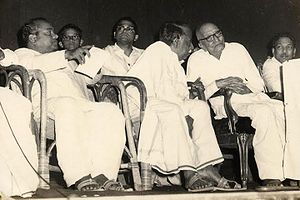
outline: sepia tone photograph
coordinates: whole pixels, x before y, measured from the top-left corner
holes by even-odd
[[[300,54],[297,50],[300,40],[300,0],[109,0],[0,0],[0,200],[22,199],[44,200],[90,199],[101,200],[112,199],[133,200],[168,199],[172,200],[207,199],[229,200],[236,199],[300,199],[300,114]]]

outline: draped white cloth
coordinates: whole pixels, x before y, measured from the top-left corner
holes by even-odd
[[[146,87],[148,100],[145,115],[141,127],[138,149],[138,160],[141,162],[150,163],[152,167],[165,174],[177,173],[181,170],[197,170],[203,168],[208,165],[212,165],[224,161],[217,143],[215,135],[211,123],[208,105],[204,102],[196,100],[188,100],[188,91],[186,79],[183,69],[178,60],[177,56],[168,45],[159,41],[149,46],[128,73],[128,75],[140,78],[144,83]],[[190,115],[194,120],[192,132],[190,136],[185,116]],[[135,96],[131,92],[130,95]]]
[[[258,167],[260,179],[266,179],[273,178],[282,180],[286,177],[283,165],[290,161],[284,159],[285,135],[285,129],[283,107],[282,102],[270,99],[266,94],[262,93],[264,89],[264,84],[255,65],[246,49],[241,45],[237,43],[225,43],[225,47],[219,60],[204,50],[200,50],[192,54],[189,59],[187,69],[188,79],[193,81],[200,77],[206,89],[206,98],[208,98],[218,90],[215,81],[224,78],[231,76],[236,76],[242,78],[249,88],[254,93],[243,95],[233,94],[232,99],[232,103],[235,110],[239,116],[249,116],[252,120],[252,125],[256,130],[253,141],[256,162]],[[216,114],[216,118],[222,118],[226,116],[223,105],[223,97],[217,97],[210,99],[213,109]]]
[[[110,179],[116,179],[120,165],[122,155],[125,144],[125,131],[124,118],[122,113],[116,105],[109,103],[100,103],[90,102],[82,89],[82,84],[74,74],[74,69],[71,68],[68,62],[64,57],[64,51],[58,51],[51,53],[41,54],[33,50],[25,48],[22,48],[15,51],[19,57],[20,63],[28,69],[39,69],[44,72],[47,80],[48,98],[47,102],[48,108],[48,114],[55,122],[57,154],[59,165],[64,173],[64,178],[68,186],[72,185],[79,179],[89,174],[96,176],[100,174],[104,174]],[[97,59],[87,63],[103,63],[101,55],[96,57],[92,56],[86,59]],[[33,101],[37,102],[34,97]]]
[[[285,165],[286,170],[285,175],[288,178],[299,180],[300,178],[300,159],[299,155],[300,149],[299,145],[300,143],[300,129],[299,125],[300,121],[300,106],[299,102],[300,96],[299,92],[300,90],[300,82],[299,78],[300,68],[300,59],[295,59],[287,62],[283,63],[283,88],[285,109],[286,121],[286,143],[285,158],[290,162],[286,162]]]
[[[30,129],[30,125],[32,109],[31,102],[21,95],[15,93],[7,88],[0,87],[0,100],[1,104],[0,113],[0,154],[0,175],[1,179],[0,184],[0,191],[8,196],[17,195],[21,196],[29,192],[34,192],[37,188],[39,182],[39,178],[34,170],[38,170],[38,164],[37,147],[35,142],[35,138]],[[20,149],[20,148],[24,151],[25,157]],[[30,163],[30,165],[26,160],[25,155]],[[20,147],[18,145],[17,142],[19,143]]]

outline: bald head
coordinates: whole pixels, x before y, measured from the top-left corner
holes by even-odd
[[[212,55],[218,59],[220,58],[222,52],[225,47],[225,43],[223,35],[221,31],[215,24],[211,23],[204,23],[196,29],[196,36],[199,42],[199,47],[206,51],[207,51]]]

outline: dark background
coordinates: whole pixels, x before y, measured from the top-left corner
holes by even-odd
[[[243,44],[248,50],[256,62],[263,62],[267,55],[267,44],[273,35],[278,32],[291,32],[300,44],[300,0],[129,0],[123,1],[119,0],[0,0],[0,46],[3,48],[9,48],[15,50],[17,47],[16,31],[29,19],[35,17],[45,17],[53,24],[57,31],[64,25],[68,23],[74,23],[78,25],[83,29],[85,44],[93,44],[99,47],[104,47],[111,42],[111,30],[114,23],[118,18],[125,16],[130,16],[135,19],[139,27],[140,38],[135,45],[141,48],[145,48],[154,41],[154,36],[163,22],[167,20],[178,20],[187,22],[193,27],[202,22],[207,21],[212,21],[217,23],[222,30],[227,41],[237,41]],[[296,56],[299,57],[300,49]]]

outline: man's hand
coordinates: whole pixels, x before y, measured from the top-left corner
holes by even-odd
[[[246,94],[251,93],[251,91],[246,85],[241,78],[237,77],[227,77],[227,78],[216,80],[216,84],[218,88],[230,89],[234,92],[238,94]]]
[[[89,50],[94,46],[88,45],[80,47],[76,48],[78,49],[70,50],[66,50],[65,53],[65,58],[68,60],[77,60],[79,64],[84,64],[85,62],[85,56],[86,54],[89,58],[90,57],[90,53]]]
[[[5,56],[4,52],[0,49],[0,60],[2,60],[6,57]]]

